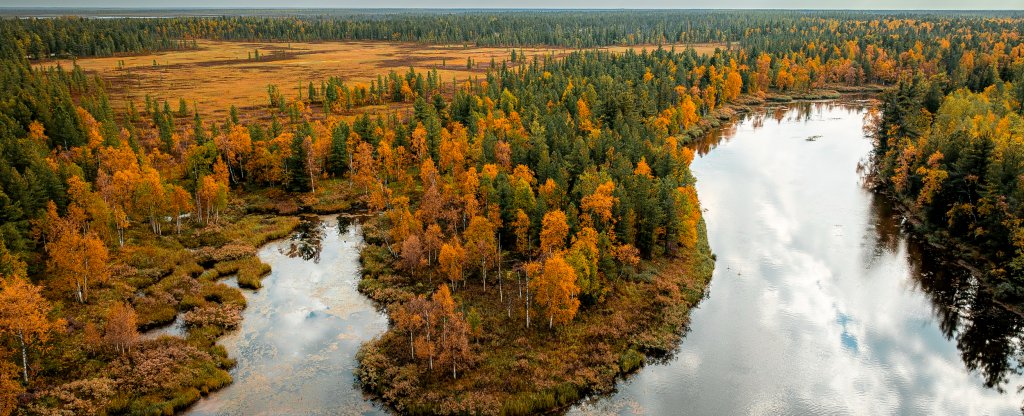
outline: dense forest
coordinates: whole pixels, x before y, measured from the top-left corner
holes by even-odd
[[[994,264],[990,273],[1009,306],[1024,303],[1022,104],[1024,100],[1024,19],[1016,15],[822,12],[412,12],[391,14],[143,19],[0,19],[0,236],[0,414],[173,413],[230,382],[231,359],[215,340],[239,324],[245,297],[217,279],[237,273],[241,287],[257,288],[269,268],[255,256],[256,248],[295,229],[299,212],[368,211],[362,290],[389,310],[393,328],[361,352],[359,376],[366,389],[403,413],[528,413],[563,406],[589,392],[609,389],[617,375],[633,370],[650,354],[671,350],[691,304],[701,297],[711,269],[687,144],[742,105],[864,85],[889,86],[873,124],[878,178],[927,227],[961,238]],[[649,45],[648,50],[618,53],[586,49],[561,58],[514,56],[478,78],[443,82],[433,71],[391,72],[363,88],[329,77],[295,98],[270,85],[265,106],[241,110],[233,106],[224,120],[204,120],[194,106],[172,94],[114,108],[103,80],[76,67],[44,69],[31,66],[42,57],[122,54],[197,47],[196,39],[255,40],[377,40],[512,46],[541,44],[562,46]],[[180,318],[188,328],[186,337],[141,338],[139,332]],[[339,113],[369,105],[403,104],[411,111],[344,117]],[[657,43],[730,42],[711,55]],[[517,355],[526,343],[533,349],[527,359]]]
[[[195,47],[194,39],[303,41],[360,40],[405,41],[431,43],[503,46],[545,45],[585,48],[614,45],[649,45],[717,42],[744,45],[753,57],[763,50],[770,53],[806,52],[810,59],[821,52],[823,62],[842,52],[848,41],[864,51],[869,44],[896,55],[911,50],[917,41],[930,50],[935,46],[930,40],[958,38],[942,62],[941,68],[950,72],[964,51],[975,51],[992,40],[988,36],[1002,37],[1020,30],[1020,13],[908,12],[802,11],[591,11],[584,13],[561,11],[437,11],[394,10],[373,12],[317,11],[254,11],[252,15],[226,15],[219,17],[160,17],[121,19],[96,19],[81,17],[5,19],[5,37],[16,39],[31,58],[100,56]],[[917,51],[932,59],[936,51]],[[979,34],[980,38],[967,36],[968,32]]]
[[[989,260],[989,266],[983,267],[987,282],[995,287],[997,298],[1019,310],[1024,304],[1024,156],[1024,65],[1018,62],[1013,70],[1016,74],[1014,82],[1005,82],[993,73],[993,82],[966,88],[956,86],[943,77],[908,79],[884,94],[882,108],[870,127],[876,140],[875,169],[882,186],[903,204],[921,229],[935,242],[965,253],[968,258]]]

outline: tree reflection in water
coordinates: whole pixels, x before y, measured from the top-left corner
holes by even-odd
[[[315,263],[319,263],[325,229],[324,225],[318,216],[307,216],[302,218],[301,222],[291,237],[289,243],[286,247],[282,247],[282,253],[292,258],[301,258],[305,260],[311,260]]]
[[[338,215],[337,217],[338,227],[338,231],[339,235],[344,235],[348,233],[350,227],[353,223],[355,219],[354,217],[346,215]]]
[[[979,283],[976,277],[965,267],[956,263],[952,256],[933,248],[914,238],[906,238],[899,223],[899,215],[884,197],[875,195],[872,201],[872,218],[877,230],[874,250],[897,252],[899,243],[906,241],[911,276],[915,286],[928,296],[942,332],[946,338],[955,341],[966,368],[972,372],[979,371],[988,387],[1004,391],[1007,387],[1019,389],[1023,386],[1008,386],[1010,375],[1022,375],[1021,359],[1024,353],[1021,337],[1024,326],[1024,318],[995,302],[990,290]]]

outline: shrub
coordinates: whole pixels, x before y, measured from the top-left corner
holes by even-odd
[[[235,305],[243,309],[246,304],[246,299],[240,290],[221,283],[204,282],[202,286],[201,293],[202,299],[208,302],[222,303]]]
[[[170,294],[161,290],[157,290],[150,293],[140,298],[136,298],[133,302],[137,315],[137,324],[143,329],[172,322],[175,318],[177,311],[174,305],[176,304],[174,297]]]
[[[620,371],[624,374],[631,373],[640,367],[644,361],[644,355],[636,350],[631,348],[622,353],[619,359]]]
[[[229,374],[217,365],[218,361],[214,357],[179,338],[166,337],[154,341],[145,343],[128,355],[120,357],[110,365],[110,373],[124,392],[134,395],[126,400],[118,400],[119,406],[118,413],[143,414],[173,414],[174,411],[183,409],[200,398],[203,391],[210,391],[218,389],[231,382]]]
[[[183,320],[186,326],[191,327],[216,326],[225,329],[231,329],[236,328],[241,321],[241,307],[230,304],[210,304],[196,308],[183,314]]]
[[[111,400],[115,394],[115,381],[108,378],[95,378],[91,379],[78,380],[55,387],[42,393],[43,398],[33,403],[29,410],[31,414],[46,415],[93,415],[104,414]]]
[[[237,271],[238,277],[238,283],[240,287],[255,289],[262,287],[260,280],[271,272],[271,267],[256,257],[252,256],[241,260]]]

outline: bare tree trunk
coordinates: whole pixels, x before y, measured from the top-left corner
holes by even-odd
[[[499,286],[499,300],[503,303],[503,288],[502,284],[503,276],[501,266],[502,262],[501,257],[501,248],[500,241],[499,239],[497,250],[498,276],[497,274]]]
[[[431,348],[429,351],[428,358],[429,369],[433,371],[433,355],[435,349]],[[431,332],[429,328],[430,323],[429,314],[426,320],[428,326],[427,329],[427,336],[428,346],[431,342]]]
[[[520,273],[517,269],[516,273],[517,279],[518,296],[521,300],[523,296],[521,277]]]
[[[525,304],[526,314],[526,327],[529,328],[530,326],[530,295],[529,288],[527,285],[526,296]]]
[[[307,163],[309,173],[310,177],[311,192],[314,193],[316,192],[315,180],[315,176],[313,172],[313,168],[311,163]]]
[[[81,304],[87,302],[88,280],[88,273],[84,273],[82,279],[83,277],[83,283],[80,288],[79,299]],[[89,269],[89,258],[85,255],[84,262],[85,266],[85,270],[88,271]]]
[[[21,350],[23,369],[23,378],[26,385],[29,383],[29,379],[27,369],[27,346],[25,340],[23,331],[19,331],[19,338],[21,346]]]
[[[385,242],[385,245],[389,252],[393,257],[393,258],[397,259],[401,256],[392,249],[392,245],[389,240],[389,238],[385,236],[384,238]]]

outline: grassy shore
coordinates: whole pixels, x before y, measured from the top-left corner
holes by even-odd
[[[228,208],[211,224],[184,222],[180,234],[171,229],[157,237],[144,223],[128,229],[125,245],[110,251],[113,276],[109,284],[95,287],[87,304],[75,305],[59,292],[50,295],[59,300],[56,308],[67,313],[68,326],[77,329],[56,341],[54,348],[62,353],[40,363],[39,375],[47,384],[61,387],[36,393],[29,413],[47,413],[56,405],[67,407],[66,396],[88,388],[95,393],[76,405],[81,412],[90,413],[98,409],[114,414],[171,414],[184,409],[205,395],[231,383],[230,369],[235,360],[215,341],[241,323],[241,311],[247,304],[241,289],[223,283],[224,279],[235,276],[241,288],[258,289],[271,268],[257,257],[257,248],[271,241],[286,237],[300,224],[299,215],[345,211],[351,208],[347,181],[327,180],[321,182],[316,193],[298,196],[276,191],[236,192]],[[129,301],[137,315],[137,325],[144,335],[126,354],[119,354],[106,348],[92,347],[97,342],[90,338],[88,326],[106,313],[112,304]],[[145,331],[171,324],[177,320],[186,327],[181,336],[146,334]],[[115,381],[126,388],[114,390]]]

